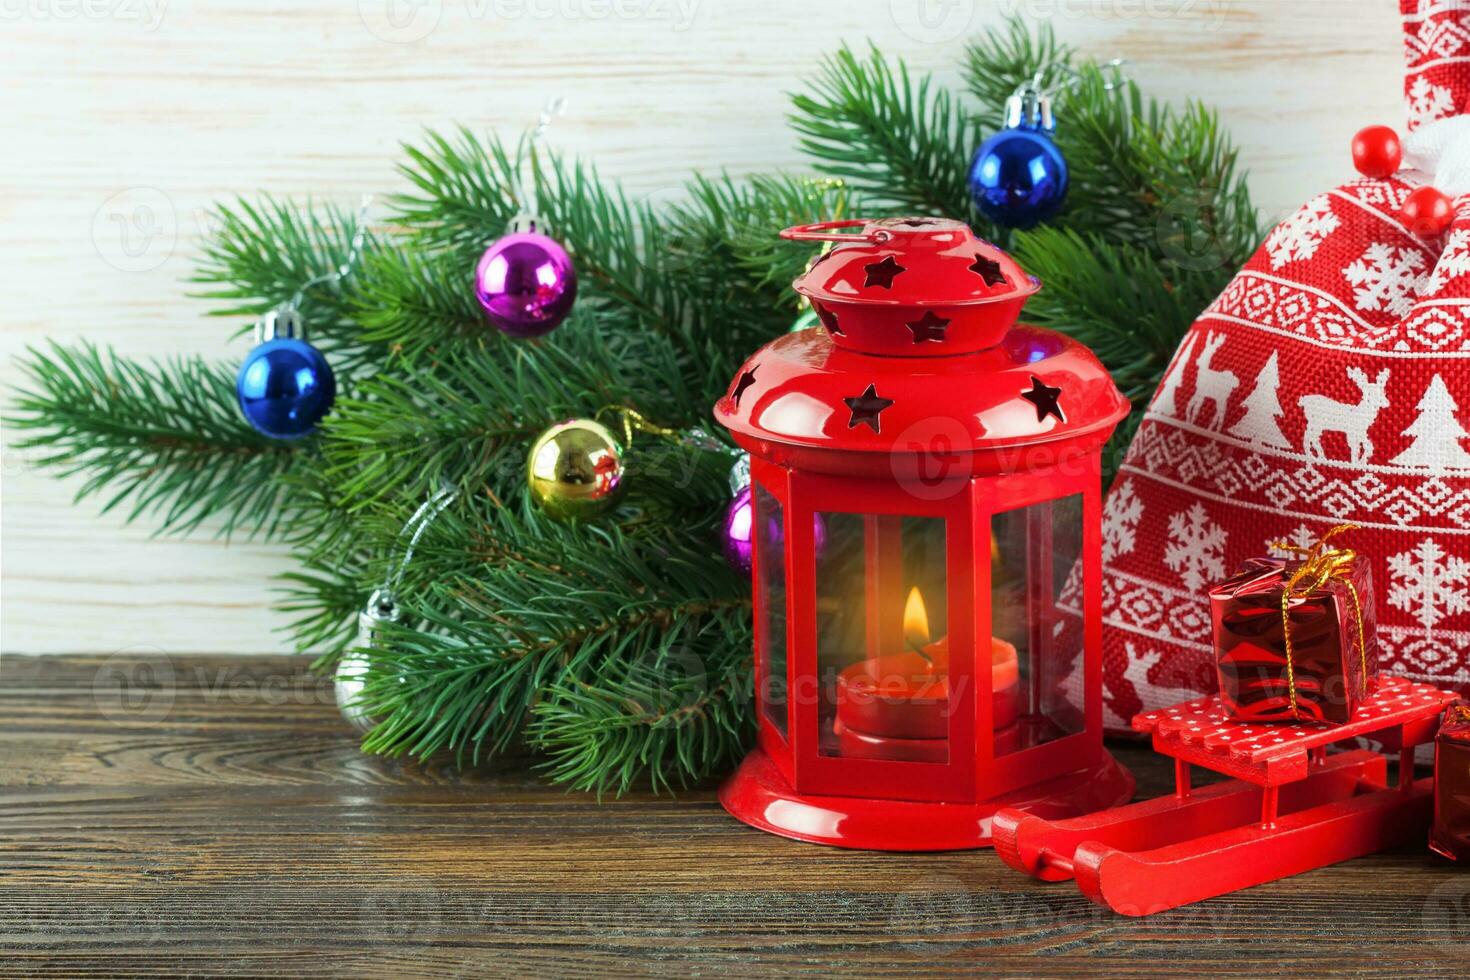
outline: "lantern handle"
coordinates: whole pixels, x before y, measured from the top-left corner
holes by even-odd
[[[796,241],[833,241],[837,242],[868,241],[874,243],[886,242],[893,237],[890,232],[877,228],[865,234],[834,234],[835,229],[862,227],[868,225],[869,221],[865,219],[843,219],[788,227],[778,234],[781,239]]]

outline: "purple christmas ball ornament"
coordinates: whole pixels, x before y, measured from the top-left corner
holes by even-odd
[[[747,484],[736,492],[727,508],[721,537],[724,556],[733,569],[749,574],[752,569],[755,522],[751,486]],[[813,514],[813,544],[815,554],[819,560],[825,551],[825,524],[820,514]],[[776,519],[770,519],[766,536],[772,547],[778,551],[784,547],[784,536],[781,524]]]
[[[752,567],[753,543],[753,511],[750,485],[748,484],[737,491],[727,508],[722,537],[724,555],[731,567],[748,574]]]
[[[507,336],[525,338],[541,336],[556,328],[568,314],[575,299],[577,283],[575,268],[566,250],[553,239],[533,231],[507,233],[486,250],[478,264],[475,281],[476,296],[490,321]]]

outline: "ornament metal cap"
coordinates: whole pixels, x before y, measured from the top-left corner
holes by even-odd
[[[1004,124],[1006,128],[1021,128],[1038,130],[1048,133],[1055,132],[1055,122],[1050,99],[1046,94],[1038,89],[1028,85],[1009,97],[1005,103]]]
[[[305,339],[305,324],[296,306],[291,303],[284,303],[261,316],[257,321],[255,327],[255,339],[257,344],[280,338],[288,338]]]

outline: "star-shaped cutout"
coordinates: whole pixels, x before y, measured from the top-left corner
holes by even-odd
[[[850,411],[849,430],[861,424],[866,425],[876,433],[881,431],[879,414],[894,403],[892,399],[883,398],[877,395],[875,385],[870,383],[860,396],[843,399]]]
[[[1036,408],[1038,424],[1049,416],[1053,416],[1060,422],[1066,422],[1058,401],[1061,392],[1061,388],[1046,385],[1042,380],[1034,375],[1030,377],[1032,388],[1022,392],[1021,397],[1033,403]]]
[[[981,254],[976,256],[975,261],[969,267],[970,271],[980,275],[988,286],[1006,285],[1007,281],[1000,269],[999,263]]]
[[[893,278],[906,270],[891,255],[879,262],[865,265],[864,270],[866,275],[864,286],[869,287],[876,286],[891,290]]]
[[[812,303],[818,318],[830,333],[838,335],[845,335],[843,330],[840,327],[836,315],[829,308],[817,303]]]
[[[932,310],[926,312],[920,319],[906,324],[913,334],[913,343],[918,344],[928,341],[942,342],[945,338],[946,329],[951,320],[937,316]]]
[[[741,373],[731,393],[731,398],[734,404],[738,409],[741,398],[747,389],[755,383],[757,366],[753,366]]]

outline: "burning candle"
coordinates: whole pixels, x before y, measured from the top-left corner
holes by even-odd
[[[949,645],[947,636],[931,641],[927,611],[917,586],[910,591],[904,608],[903,633],[906,649],[860,661],[844,669],[838,676],[836,727],[845,753],[865,757],[941,761],[947,757],[949,702]],[[992,706],[994,727],[1000,729],[1012,724],[1019,714],[1019,666],[1016,648],[1002,639],[991,637]]]

